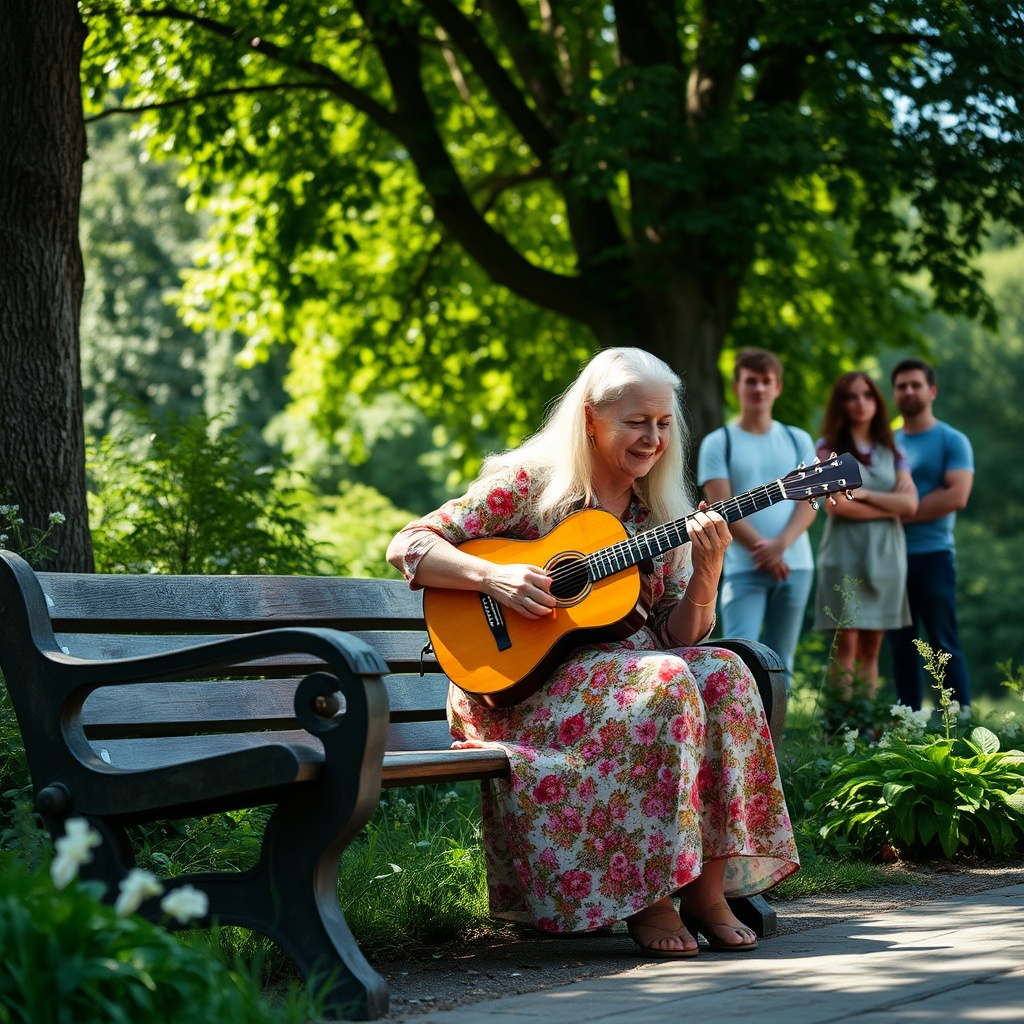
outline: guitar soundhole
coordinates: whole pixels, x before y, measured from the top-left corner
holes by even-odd
[[[583,554],[577,553],[559,555],[548,563],[546,570],[552,578],[551,592],[561,606],[569,606],[579,602],[589,593],[591,586]]]

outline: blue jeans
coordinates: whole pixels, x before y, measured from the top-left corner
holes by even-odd
[[[760,640],[778,653],[787,668],[787,685],[792,681],[794,654],[803,624],[804,615],[813,580],[813,570],[792,570],[786,580],[777,581],[768,572],[750,571],[731,574],[723,579],[721,605],[723,636]]]
[[[944,686],[953,690],[953,697],[963,708],[970,705],[970,688],[966,661],[959,641],[956,600],[956,571],[953,551],[908,555],[908,593],[912,625],[889,632],[888,637],[892,654],[894,679],[899,702],[916,710],[920,709],[922,697],[922,659],[913,642],[924,631],[933,650],[948,652],[951,656],[946,666]]]

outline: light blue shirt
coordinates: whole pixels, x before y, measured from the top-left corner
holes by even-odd
[[[701,444],[698,455],[697,482],[702,487],[708,480],[728,478],[733,495],[742,493],[783,477],[801,463],[812,464],[815,457],[814,442],[806,431],[774,421],[766,434],[752,434],[733,423],[707,434]],[[783,532],[794,511],[791,501],[782,501],[748,516],[750,522],[762,537],[774,538]],[[724,565],[725,575],[756,570],[750,550],[735,541],[726,550]],[[813,554],[806,530],[786,551],[785,560],[791,569],[813,569]],[[730,441],[728,461],[726,455],[726,430]]]
[[[920,498],[943,486],[946,472],[958,470],[974,470],[973,449],[967,436],[942,421],[933,427],[920,433],[906,434],[903,429],[895,431],[897,442],[906,452],[914,482]],[[920,554],[954,550],[955,511],[941,517],[925,522],[906,524],[905,531],[908,554]]]

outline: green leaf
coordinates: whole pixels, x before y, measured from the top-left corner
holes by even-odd
[[[1000,743],[998,737],[987,728],[979,726],[973,729],[970,734],[970,740],[982,753],[989,754],[993,754],[999,751],[1000,747]]]
[[[959,846],[959,811],[946,805],[937,805],[936,808],[939,813],[939,836],[940,844],[946,857],[951,859]]]

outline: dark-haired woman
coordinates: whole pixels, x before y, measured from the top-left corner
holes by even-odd
[[[900,518],[916,511],[918,498],[905,454],[897,447],[882,394],[872,380],[862,371],[847,372],[835,382],[826,409],[818,448],[819,456],[849,452],[860,462],[863,486],[852,492],[853,500],[827,506],[828,516],[820,543],[817,564],[815,629],[836,632],[835,655],[831,677],[832,691],[840,704],[849,705],[856,689],[873,701],[878,689],[878,658],[885,631],[910,624],[906,585],[907,561],[904,533]]]

